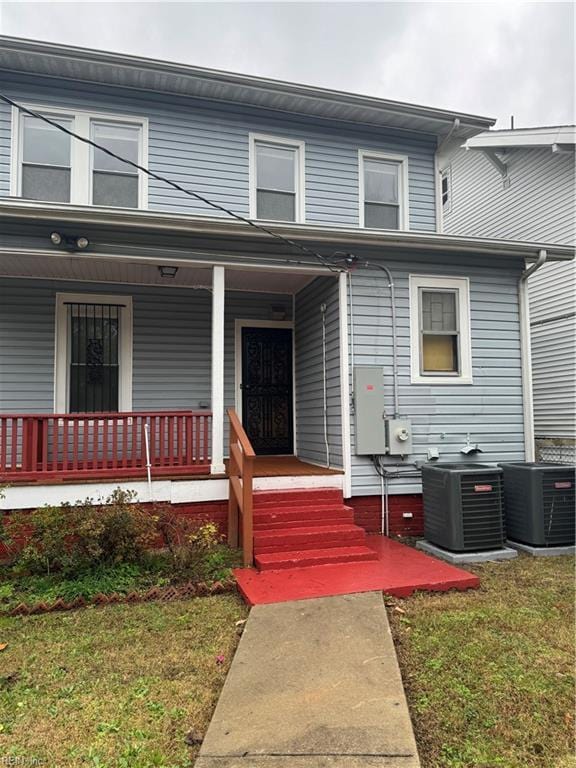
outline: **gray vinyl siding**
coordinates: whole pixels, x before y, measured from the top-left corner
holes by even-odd
[[[503,238],[547,243],[574,244],[576,223],[574,214],[575,176],[574,157],[572,153],[553,153],[550,148],[536,149],[511,149],[507,151],[510,186],[505,188],[500,174],[480,150],[460,150],[450,159],[451,187],[451,210],[443,215],[443,230],[450,234]]]
[[[338,281],[333,278],[318,278],[296,295],[296,396],[297,422],[297,453],[300,458],[319,464],[342,467],[342,432],[341,409],[339,309]],[[328,457],[324,429],[324,364],[322,319],[321,306],[326,303],[326,413]]]
[[[572,315],[531,326],[532,356],[532,372],[534,407],[535,437],[573,438],[576,434],[576,316]]]
[[[94,293],[128,295],[133,297],[133,407],[135,411],[209,408],[211,401],[211,293],[205,290],[197,290],[81,282],[28,280],[1,278],[0,283],[0,412],[49,413],[54,411],[55,302],[57,292]],[[225,342],[225,405],[234,407],[234,318],[270,318],[271,304],[284,306],[289,320],[292,312],[292,296],[273,294],[256,294],[228,291],[226,297]]]
[[[492,462],[522,460],[524,456],[522,396],[517,281],[523,265],[518,261],[504,265],[496,259],[475,259],[444,256],[431,261],[414,257],[407,261],[386,260],[395,281],[397,306],[399,381],[399,411],[401,416],[412,420],[414,451],[407,461],[426,461],[428,447],[438,447],[441,461],[462,461],[460,450],[465,444],[468,432],[472,443],[478,443],[483,452],[475,460]],[[470,297],[473,385],[444,385],[412,384],[410,378],[409,276],[419,274],[469,277]],[[384,407],[390,412],[392,408],[392,339],[389,291],[384,273],[373,269],[353,272],[354,365],[382,365],[384,378]],[[354,417],[352,413],[352,495],[380,493],[380,481],[369,457],[355,456]],[[415,479],[391,482],[391,492],[398,493],[419,491],[419,486]]]
[[[448,233],[528,240],[546,243],[574,244],[575,239],[576,216],[573,208],[576,192],[574,153],[553,153],[550,148],[536,149],[512,149],[508,151],[508,172],[511,187],[505,189],[500,175],[481,151],[458,151],[451,160],[452,199],[450,212],[444,216],[444,231]],[[574,349],[574,315],[576,308],[576,263],[548,263],[529,278],[535,432],[537,437],[576,437],[574,391],[576,368]]]
[[[207,102],[83,83],[80,89],[72,82],[3,73],[3,89],[13,98],[25,103],[149,118],[148,163],[152,170],[245,216],[249,214],[249,132],[256,132],[305,141],[306,219],[308,223],[319,223],[358,226],[358,149],[364,149],[407,155],[409,159],[409,201],[411,230],[436,231],[434,169],[435,137],[424,134],[403,133],[328,121],[301,118],[223,103]],[[153,210],[218,215],[218,211],[152,178],[149,183],[149,208]],[[9,195],[11,110],[7,105],[0,105],[0,197]]]

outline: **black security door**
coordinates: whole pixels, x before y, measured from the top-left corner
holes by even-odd
[[[243,425],[255,451],[258,455],[293,454],[293,405],[292,330],[271,328],[242,328],[242,405]]]

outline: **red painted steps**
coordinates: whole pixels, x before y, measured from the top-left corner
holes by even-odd
[[[376,559],[372,550],[366,546],[346,546],[344,547],[333,547],[326,549],[316,549],[281,552],[257,555],[255,559],[258,568],[262,571],[304,567],[322,565],[369,561]]]
[[[354,524],[353,509],[344,505],[341,490],[332,488],[294,489],[278,491],[261,491],[254,494],[254,549],[256,566],[261,570],[282,570],[307,566],[370,561],[376,558],[374,551],[366,545],[366,535],[364,529]]]

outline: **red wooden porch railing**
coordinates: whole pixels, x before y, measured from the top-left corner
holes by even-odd
[[[209,471],[211,450],[211,411],[165,411],[161,412],[46,414],[0,414],[0,481],[84,478],[93,477],[112,479],[127,477],[146,476],[146,426],[149,431],[150,459],[152,476],[203,473]]]
[[[243,565],[247,567],[253,565],[253,484],[254,460],[255,454],[247,435],[236,412],[231,408],[227,411],[230,424],[230,453],[228,466],[229,484],[228,529],[228,543],[235,548],[239,543],[239,532],[243,551]]]

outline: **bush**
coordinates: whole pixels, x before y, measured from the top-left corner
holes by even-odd
[[[227,570],[227,559],[223,552],[222,537],[219,533],[217,526],[211,522],[187,518],[174,514],[169,507],[159,507],[157,511],[158,529],[162,537],[164,545],[170,556],[172,563],[172,570],[178,575],[193,578],[209,579],[214,578],[223,578]]]
[[[27,542],[23,549],[15,556],[15,567],[19,570],[37,574],[58,571],[65,574],[77,572],[105,564],[134,563],[141,561],[146,548],[153,544],[156,536],[156,518],[134,502],[135,496],[133,492],[116,489],[104,503],[96,504],[90,499],[71,505],[66,503],[59,506],[47,506],[30,513],[20,513],[14,516],[10,524],[10,533],[13,538],[25,538]]]

